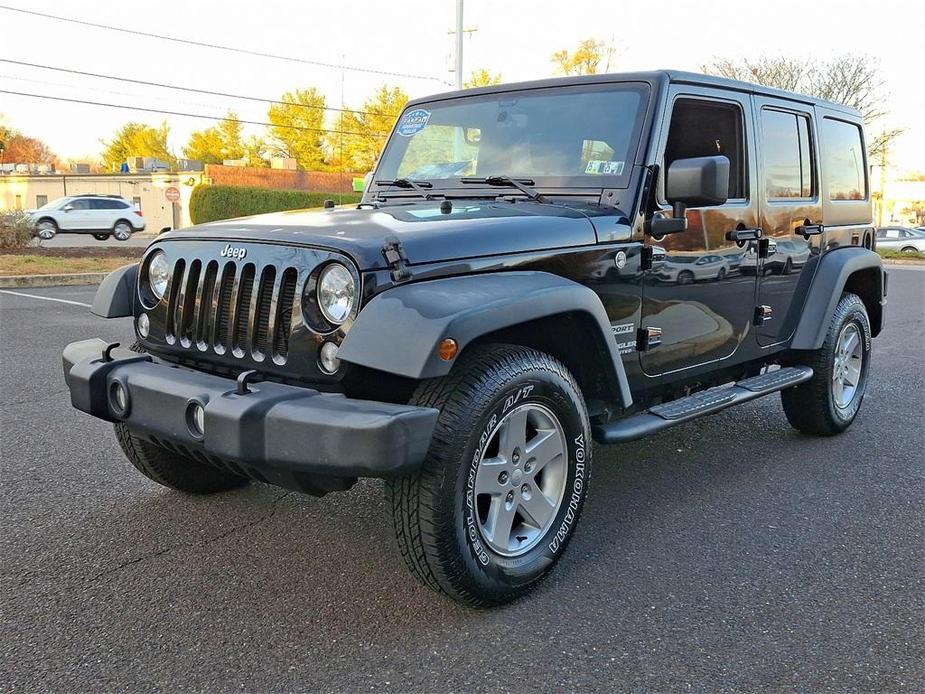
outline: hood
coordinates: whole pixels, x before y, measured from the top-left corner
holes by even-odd
[[[387,267],[381,251],[388,238],[398,238],[411,265],[451,260],[594,244],[596,240],[595,228],[586,214],[574,208],[526,201],[513,203],[502,201],[454,201],[452,212],[441,213],[439,201],[421,201],[373,208],[288,211],[210,223],[164,234],[159,239],[193,239],[266,242],[321,247],[341,251],[351,255],[363,271]]]

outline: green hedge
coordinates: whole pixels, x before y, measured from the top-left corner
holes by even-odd
[[[226,219],[285,210],[321,207],[326,199],[332,199],[338,204],[350,204],[359,202],[361,196],[355,193],[345,194],[291,190],[279,190],[245,186],[211,185],[200,185],[193,190],[190,202],[190,215],[193,223],[197,224]]]

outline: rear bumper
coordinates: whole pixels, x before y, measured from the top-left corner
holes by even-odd
[[[413,472],[425,458],[438,413],[435,409],[351,399],[310,389],[269,382],[249,383],[247,394],[236,394],[236,381],[156,361],[149,356],[122,349],[112,350],[110,362],[102,358],[106,343],[97,339],[69,343],[63,354],[64,373],[74,407],[103,420],[126,423],[133,433],[178,448],[237,463],[254,476],[289,487],[300,474],[340,477],[386,477]],[[194,403],[204,408],[204,426],[202,436],[191,426]],[[117,383],[128,393],[127,407],[121,412],[112,396]]]

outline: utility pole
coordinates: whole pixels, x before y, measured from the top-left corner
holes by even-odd
[[[456,42],[455,67],[456,89],[461,90],[463,86],[463,31],[464,0],[456,0],[456,25],[455,38]]]

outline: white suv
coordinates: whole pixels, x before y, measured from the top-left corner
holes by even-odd
[[[144,230],[146,221],[130,202],[118,196],[98,195],[82,195],[59,198],[29,213],[36,224],[37,233],[40,238],[46,240],[53,238],[58,233],[92,233],[97,240],[106,240],[111,235],[121,242],[129,239],[132,233]]]

